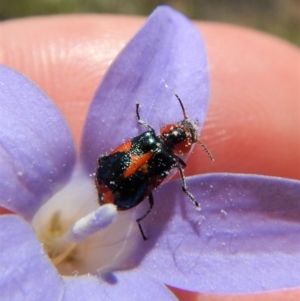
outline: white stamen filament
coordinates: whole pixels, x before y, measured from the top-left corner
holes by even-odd
[[[90,213],[77,221],[70,228],[65,234],[60,237],[56,239],[56,244],[60,246],[60,251],[58,255],[52,259],[52,264],[57,265],[63,261],[73,250],[76,246],[77,243],[82,242],[89,238],[90,236],[103,229],[104,229],[111,224],[117,213],[116,206],[111,204],[107,204]]]
[[[110,225],[117,213],[116,205],[108,204],[98,208],[98,209],[92,212],[79,220],[66,232],[62,238],[67,240],[67,241],[76,243],[81,242],[85,240],[89,237],[102,229],[103,229]]]

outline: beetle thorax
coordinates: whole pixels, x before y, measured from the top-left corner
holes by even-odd
[[[186,154],[190,151],[193,144],[197,142],[198,139],[197,134],[198,127],[194,122],[189,119],[185,119],[176,124],[172,124],[166,125],[161,128],[161,137],[165,143],[175,154],[182,155]]]

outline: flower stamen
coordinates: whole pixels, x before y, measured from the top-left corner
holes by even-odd
[[[84,241],[94,234],[110,225],[117,213],[116,205],[107,204],[88,214],[77,221],[66,231],[62,225],[59,212],[55,212],[52,217],[50,223],[48,230],[40,235],[40,240],[43,244],[53,264],[56,266],[66,259],[71,256],[77,244]]]
[[[96,210],[90,213],[76,222],[74,224],[65,234],[62,238],[70,242],[74,242],[78,243],[83,241],[100,230],[105,228],[110,225],[117,213],[116,205],[111,204],[107,204],[100,207]]]

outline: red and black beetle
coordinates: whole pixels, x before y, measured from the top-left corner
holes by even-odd
[[[136,206],[148,196],[150,207],[141,217],[136,220],[142,236],[145,241],[147,239],[141,226],[141,221],[150,213],[154,203],[152,191],[161,184],[168,175],[172,169],[177,168],[180,174],[183,192],[189,197],[196,207],[201,208],[192,194],[188,191],[183,171],[186,166],[185,162],[179,157],[188,153],[194,143],[199,142],[213,161],[212,156],[205,146],[198,140],[197,133],[197,125],[187,117],[183,104],[179,97],[175,94],[182,108],[184,119],[178,123],[165,125],[160,130],[160,135],[157,136],[154,129],[147,123],[140,119],[139,110],[139,104],[136,104],[136,112],[138,123],[146,127],[147,131],[125,142],[112,151],[110,154],[99,157],[97,170],[95,176],[95,181],[98,192],[99,200],[100,205],[111,203],[116,205],[118,210],[127,210]]]

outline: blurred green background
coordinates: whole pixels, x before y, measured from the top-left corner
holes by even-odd
[[[190,18],[199,20],[225,22],[241,25],[258,29],[278,36],[300,46],[300,0],[168,0],[164,1],[152,0],[47,0],[0,0],[0,20],[30,16],[55,14],[84,13],[110,13],[140,15],[148,15],[158,4],[167,4],[182,12]]]

